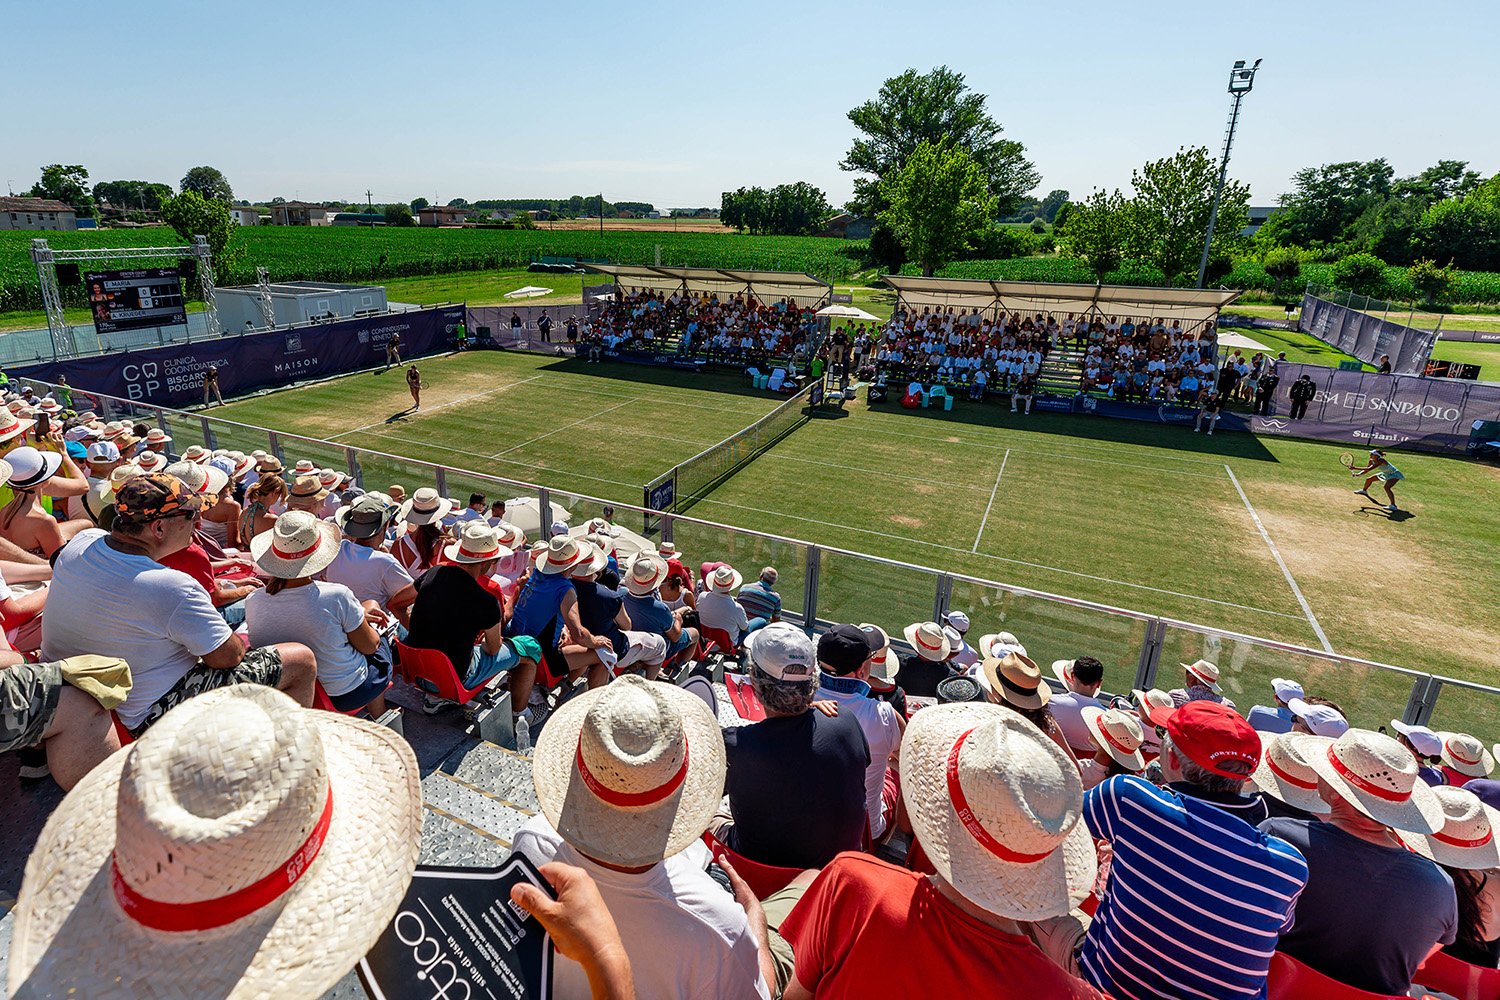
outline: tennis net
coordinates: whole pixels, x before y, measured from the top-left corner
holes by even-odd
[[[656,510],[675,513],[684,512],[725,480],[810,418],[811,409],[822,401],[824,385],[821,379],[810,379],[803,388],[769,413],[752,424],[679,464],[646,485],[644,506]],[[655,530],[657,519],[647,516],[647,532]]]

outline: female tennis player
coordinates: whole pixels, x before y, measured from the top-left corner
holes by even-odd
[[[414,403],[413,407],[414,411],[420,408],[420,391],[422,387],[421,376],[417,366],[412,364],[408,369],[406,376],[407,384]]]
[[[1394,495],[1395,484],[1404,479],[1404,474],[1391,463],[1380,449],[1371,449],[1369,453],[1369,462],[1366,466],[1356,469],[1351,467],[1351,475],[1357,477],[1361,475],[1369,474],[1362,487],[1354,492],[1374,501],[1367,489],[1378,480],[1382,485],[1389,501],[1386,510],[1393,512],[1398,510]]]

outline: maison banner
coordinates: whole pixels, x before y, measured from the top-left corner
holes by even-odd
[[[227,398],[260,389],[347,373],[382,364],[390,337],[399,334],[403,358],[420,357],[446,349],[451,342],[453,329],[465,317],[462,305],[374,316],[221,338],[41,364],[13,369],[12,374],[50,382],[64,374],[73,387],[166,407],[179,407],[202,400],[204,374],[210,366],[217,368],[220,392]]]
[[[1251,430],[1258,434],[1294,436],[1364,445],[1368,447],[1393,446],[1416,449],[1460,453],[1470,450],[1475,430],[1482,422],[1500,420],[1500,385],[1410,376],[1387,376],[1307,365],[1282,363],[1280,370],[1281,379],[1273,415],[1251,419]],[[1318,391],[1302,419],[1290,418],[1289,388],[1304,372],[1311,377]]]

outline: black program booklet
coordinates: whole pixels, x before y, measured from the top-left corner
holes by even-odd
[[[555,899],[552,888],[529,860],[517,853],[496,870],[419,865],[397,915],[357,968],[367,994],[375,1000],[550,1000],[553,956],[552,942],[540,922],[510,900],[510,890],[516,883],[530,882]]]

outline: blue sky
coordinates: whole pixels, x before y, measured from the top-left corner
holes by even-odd
[[[1230,173],[1251,184],[1253,203],[1272,203],[1301,165],[1386,156],[1403,175],[1443,158],[1465,159],[1488,176],[1500,169],[1494,41],[1500,34],[1500,5],[1429,0],[1425,5],[1266,0],[1257,4],[1051,2],[1046,4],[866,3],[853,4],[473,3],[84,2],[16,3],[0,14],[0,36],[8,37],[0,74],[12,113],[0,151],[0,179],[27,188],[46,162],[84,163],[94,180],[138,178],[176,183],[188,167],[206,162],[224,170],[240,198],[363,199],[367,187],[377,201],[496,197],[549,197],[592,192],[669,207],[718,204],[721,191],[743,185],[811,180],[837,205],[851,193],[851,176],[836,167],[854,134],[844,115],[901,70],[946,64],[966,74],[1011,137],[1025,143],[1046,190],[1128,186],[1132,168],[1184,145],[1219,147],[1230,101],[1223,88],[1234,59],[1265,58],[1254,92],[1248,98]]]

